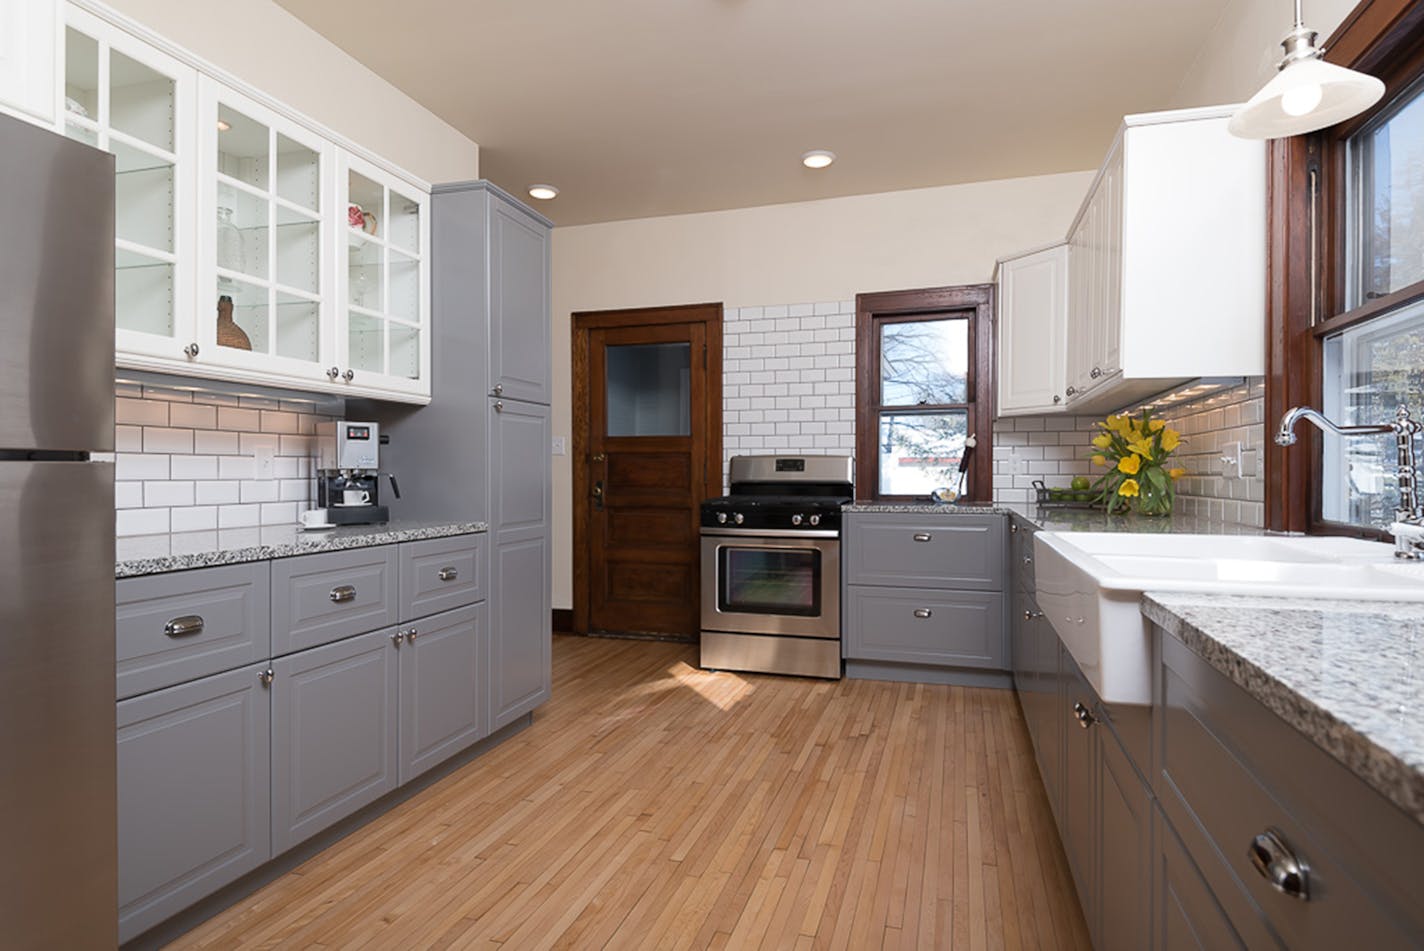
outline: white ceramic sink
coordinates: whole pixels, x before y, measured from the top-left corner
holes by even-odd
[[[1147,704],[1151,701],[1150,627],[1140,613],[1140,597],[1143,591],[1195,591],[1207,593],[1424,602],[1424,563],[1400,562],[1393,557],[1393,545],[1347,538],[1038,532],[1035,537],[1037,603],[1086,676],[1106,702]]]

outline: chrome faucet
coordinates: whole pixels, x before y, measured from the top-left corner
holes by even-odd
[[[1394,421],[1386,424],[1343,426],[1337,425],[1315,410],[1307,407],[1293,407],[1284,414],[1275,438],[1277,445],[1289,446],[1298,441],[1293,429],[1302,418],[1322,429],[1340,436],[1391,433],[1395,436],[1397,453],[1396,465],[1399,500],[1394,521],[1388,530],[1396,542],[1395,556],[1401,559],[1424,560],[1424,511],[1421,507],[1418,483],[1419,473],[1413,441],[1424,428],[1424,423],[1412,419],[1406,406],[1401,405],[1397,408]]]

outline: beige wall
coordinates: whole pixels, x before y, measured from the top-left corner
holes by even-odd
[[[269,0],[106,0],[113,9],[228,72],[385,159],[432,183],[479,178],[479,146]]]
[[[1167,109],[1240,102],[1249,99],[1273,74],[1282,54],[1279,40],[1291,28],[1293,13],[1290,5],[1282,0],[1230,0],[1185,76]],[[1322,41],[1330,35],[1356,5],[1356,0],[1308,0],[1303,6],[1304,23],[1320,33]]]
[[[1092,171],[1057,175],[978,183],[718,212],[633,220],[555,229],[553,240],[553,434],[570,436],[569,314],[575,311],[716,301],[733,307],[847,300],[862,292],[989,281],[998,256],[1061,239],[1092,181]],[[571,607],[571,473],[569,456],[554,458],[554,607]]]

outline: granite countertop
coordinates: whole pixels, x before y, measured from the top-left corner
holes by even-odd
[[[482,522],[438,522],[395,521],[383,524],[345,526],[319,531],[305,531],[297,524],[122,537],[116,540],[116,579],[219,565],[234,564],[300,555],[484,532],[488,526]]]
[[[843,511],[849,513],[920,514],[935,516],[977,515],[997,514],[1018,516],[1045,530],[1059,532],[1101,532],[1201,534],[1262,534],[1260,528],[1228,521],[1177,514],[1167,518],[1130,515],[1111,515],[1099,510],[1040,506],[1030,503],[965,504],[918,502],[888,503],[854,502],[844,506]]]
[[[1143,597],[1143,613],[1416,820],[1424,824],[1424,650],[1424,615],[1414,603],[1278,599],[1274,598],[1150,592]]]

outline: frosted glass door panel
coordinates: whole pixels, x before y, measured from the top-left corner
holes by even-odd
[[[607,436],[686,436],[691,434],[690,343],[614,345],[606,347]]]

